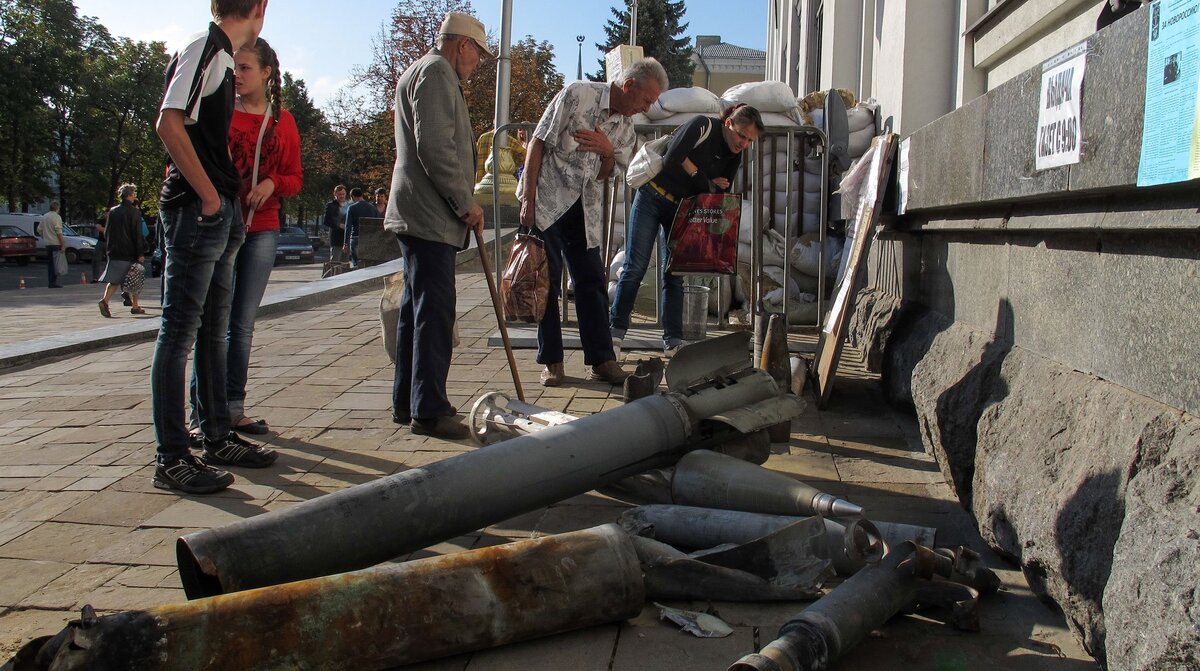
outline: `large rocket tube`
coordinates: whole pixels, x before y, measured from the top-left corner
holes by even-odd
[[[181,581],[189,599],[295,581],[365,568],[428,546],[677,460],[691,426],[686,410],[674,396],[653,396],[592,416],[312,499],[285,509],[248,518],[229,525],[183,536],[176,544]]]
[[[630,618],[641,612],[645,597],[641,567],[631,539],[613,524],[591,529],[397,564],[386,563],[370,569],[96,618],[89,609],[55,638],[32,641],[17,657],[24,662],[13,667],[49,671],[88,669],[95,671],[191,671],[241,669],[280,670],[382,669]]]

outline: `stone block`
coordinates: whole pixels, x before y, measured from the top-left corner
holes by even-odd
[[[1123,517],[1126,484],[1141,451],[1157,449],[1179,418],[1179,412],[1021,349],[1015,349],[1005,359],[997,383],[1005,387],[995,392],[996,401],[983,409],[978,424],[972,508],[985,541],[998,551],[1019,560],[1034,592],[1051,599],[1063,608],[1069,625],[1092,655],[1104,659],[1106,630],[1103,595],[1112,567],[1113,553]],[[1109,628],[1142,627],[1136,620],[1110,620]]]
[[[1040,68],[1034,68],[1015,77],[984,96],[991,99],[984,123],[986,130],[986,144],[984,151],[980,197],[975,201],[1006,201],[1063,191],[1067,188],[1068,168],[1062,167],[1039,171],[1035,170],[1035,148],[1038,108],[1040,97],[1041,75]],[[972,136],[949,136],[938,150],[944,152],[947,147],[957,147],[972,142]]]
[[[1113,555],[1113,568],[1103,595],[1107,627],[1107,664],[1109,671],[1143,671],[1200,668],[1200,535],[1200,421],[1192,418],[1174,428],[1171,439],[1146,446],[1127,490],[1124,519]]]
[[[1136,12],[1089,39],[1086,74],[1083,82],[1082,117],[1083,140],[1080,163],[1069,167],[1069,189],[1078,191],[1136,184],[1143,128],[1148,21],[1150,12]]]
[[[984,178],[985,135],[989,132],[986,124],[992,96],[980,96],[957,110],[921,128],[910,136],[909,198],[907,208],[909,212],[925,209],[972,203],[980,200]],[[955,151],[947,151],[947,147],[954,147]]]
[[[0,606],[9,607],[15,606],[24,599],[71,569],[71,564],[53,561],[44,561],[5,559],[0,559]]]
[[[977,424],[982,410],[1001,386],[996,381],[1000,364],[1011,349],[1011,341],[997,340],[993,334],[972,330],[955,323],[926,341],[927,336],[941,321],[931,317],[923,317],[932,324],[915,331],[924,337],[899,346],[907,359],[918,359],[911,373],[911,392],[926,449],[936,460],[945,479],[964,506],[970,507],[976,456],[975,452]]]
[[[1185,410],[1194,415],[1200,415],[1200,341],[1195,332],[1200,320],[1200,235],[1179,235],[1152,237],[1132,234],[1106,233],[1101,236],[1102,253],[1098,258],[1096,275],[1097,289],[1092,299],[1097,318],[1088,337],[1094,352],[1092,366],[1097,374],[1148,396]]]

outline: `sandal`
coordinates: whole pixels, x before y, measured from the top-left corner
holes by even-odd
[[[131,314],[138,315],[146,314],[145,310],[139,307],[135,307],[130,310]]]
[[[269,427],[266,421],[261,419],[255,420],[249,420],[249,418],[243,416],[234,421],[232,428],[236,432],[254,435],[263,435],[269,433]]]
[[[99,310],[103,317],[108,318],[112,317],[110,309],[108,303],[102,300],[98,302]]]

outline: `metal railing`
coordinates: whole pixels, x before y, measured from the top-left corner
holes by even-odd
[[[805,175],[803,161],[807,155],[814,155],[820,159],[821,173],[819,213],[817,314],[814,323],[803,326],[818,326],[826,303],[827,245],[829,191],[828,138],[822,130],[814,126],[768,127],[750,149],[750,161],[744,160],[730,191],[750,198],[752,210],[752,252],[749,294],[751,326],[756,327],[760,314],[765,312],[763,305],[763,240],[765,230],[762,213],[766,203],[774,214],[777,189],[777,171],[772,168],[768,182],[763,170],[764,157],[778,155],[780,138],[785,138],[785,163],[787,167],[784,189],[783,311],[784,324],[790,329],[790,283],[793,222],[798,232],[803,230],[804,186]],[[616,189],[623,189],[624,221],[627,239],[634,190],[622,180],[609,179],[603,190],[606,201],[603,205],[605,216],[602,241],[605,274],[613,259],[612,234],[616,202]],[[501,243],[500,198],[497,178],[493,191],[493,225],[497,243],[494,247],[496,283],[499,287],[503,270]],[[509,123],[498,128],[493,136],[492,151],[493,170],[499,165],[500,136],[503,132],[524,129],[532,131],[536,123]],[[719,326],[727,326],[727,291],[732,291],[728,278],[720,275],[718,284]],[[636,125],[635,132],[647,141],[675,131],[679,125]],[[563,324],[568,323],[569,302],[564,279],[561,315]],[[655,292],[655,326],[661,326],[661,292]],[[791,197],[794,189],[799,189],[798,212],[792,212]],[[792,156],[795,148],[801,149],[798,156]],[[798,172],[798,185],[792,182]]]

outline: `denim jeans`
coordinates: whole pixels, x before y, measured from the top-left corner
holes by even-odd
[[[538,325],[538,363],[547,364],[562,363],[564,358],[559,301],[562,271],[564,259],[574,283],[574,296],[585,365],[593,366],[616,359],[605,316],[608,310],[606,278],[598,247],[588,249],[582,204],[580,199],[547,230],[537,232],[545,243],[550,283],[546,312]]]
[[[452,353],[456,300],[454,271],[457,249],[449,244],[421,239],[406,235],[398,235],[405,271],[405,281],[397,327],[395,370],[393,390],[393,411],[396,415],[424,419],[455,415],[455,408],[447,401],[446,386]]]
[[[235,420],[244,414],[249,361],[257,310],[263,298],[275,261],[279,235],[279,231],[258,231],[247,234],[235,260],[233,280],[233,293],[228,323],[226,371],[226,391],[230,420]],[[190,387],[195,427],[200,425],[203,404],[198,402],[198,381],[194,367]]]
[[[47,253],[48,282],[48,286],[58,285],[58,281],[55,266],[55,257],[56,253],[60,252],[62,248],[60,245],[46,245],[45,249]]]
[[[630,324],[630,318],[639,288],[649,265],[651,250],[657,238],[662,277],[660,282],[664,346],[671,347],[682,343],[683,282],[681,277],[666,272],[667,235],[673,222],[678,206],[648,187],[642,187],[637,193],[632,204],[629,228],[625,242],[625,258],[618,280],[609,319],[611,337],[623,338]]]
[[[185,414],[187,355],[194,349],[194,368],[198,371],[196,399],[200,407],[201,428],[206,439],[214,442],[229,433],[230,423],[226,393],[226,340],[233,289],[234,262],[245,235],[238,202],[222,196],[218,216],[212,221],[201,221],[199,199],[182,207],[161,211],[166,249],[166,263],[163,277],[164,297],[162,316],[151,369],[151,398],[158,453],[163,459],[185,455],[189,445]]]
[[[349,248],[349,260],[352,268],[356,268],[359,266],[358,253],[359,236],[353,236],[349,238],[348,246]]]

